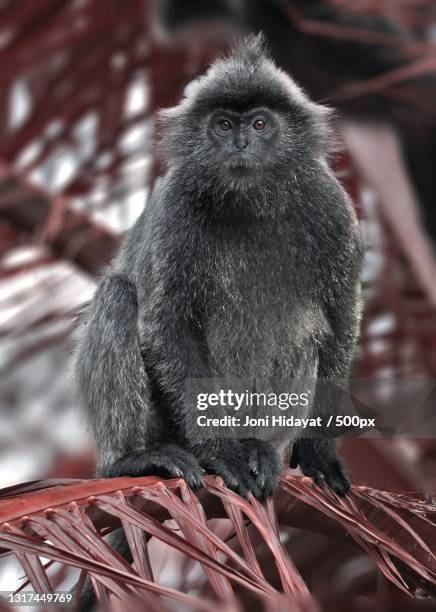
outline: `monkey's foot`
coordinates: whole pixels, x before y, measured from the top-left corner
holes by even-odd
[[[112,478],[122,476],[159,476],[165,478],[181,478],[185,480],[189,486],[196,489],[202,487],[202,478],[205,473],[193,455],[181,448],[175,445],[161,445],[149,450],[141,452],[135,452],[118,460],[111,464],[104,467],[100,472],[101,477]]]
[[[271,495],[276,485],[281,466],[279,457],[271,445],[263,441],[255,439],[238,440],[234,439],[221,439],[213,457],[208,456],[208,449],[205,447],[200,458],[200,463],[208,473],[220,476],[229,488],[242,496],[246,496],[249,491],[257,498],[262,500]]]
[[[290,462],[290,467],[295,468],[299,465],[304,475],[312,477],[317,485],[321,487],[324,482],[334,491],[341,496],[345,496],[348,492],[350,488],[350,482],[344,468],[342,462],[337,453],[335,440],[325,439],[308,438],[296,441],[293,446],[292,456]]]

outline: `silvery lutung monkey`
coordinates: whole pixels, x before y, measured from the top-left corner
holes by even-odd
[[[190,380],[235,377],[246,380],[310,376],[320,381],[347,378],[358,329],[360,305],[359,280],[362,252],[358,226],[352,205],[327,163],[332,141],[328,109],[311,102],[293,80],[271,62],[261,36],[252,36],[239,43],[190,86],[179,105],[161,113],[161,147],[167,167],[134,227],[128,232],[115,259],[100,282],[80,332],[75,372],[78,386],[96,438],[99,477],[148,474],[184,478],[192,487],[200,487],[204,473],[219,474],[230,488],[243,495],[250,491],[261,500],[272,493],[288,448],[291,464],[343,496],[350,484],[336,450],[336,441],[326,436],[296,437],[290,429],[282,428],[272,437],[260,428],[258,435],[246,439],[240,431],[208,428],[200,433],[194,421],[198,415],[187,399],[186,385]],[[335,395],[316,390],[311,409],[313,415],[333,414],[337,408]]]

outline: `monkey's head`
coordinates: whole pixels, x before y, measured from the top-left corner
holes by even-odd
[[[208,189],[218,196],[231,192],[249,195],[263,186],[268,189],[276,188],[277,183],[308,169],[307,165],[328,153],[331,141],[327,118],[330,110],[311,102],[294,81],[274,64],[265,49],[263,36],[250,36],[235,46],[227,56],[217,60],[206,73],[188,86],[184,98],[178,106],[162,111],[163,131],[162,140],[163,150],[169,165],[182,167],[187,183],[197,186],[199,192]]]

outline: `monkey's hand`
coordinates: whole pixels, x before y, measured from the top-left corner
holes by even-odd
[[[324,482],[340,496],[345,496],[348,492],[350,488],[350,482],[344,468],[342,462],[337,453],[335,440],[331,439],[309,438],[297,440],[294,444],[290,464],[290,468],[295,468],[299,465],[304,475],[312,477],[317,485],[321,486]]]
[[[219,440],[211,457],[210,452],[211,445],[202,447],[199,456],[200,463],[207,473],[214,474],[222,477],[226,485],[231,489],[242,496],[246,496],[249,491],[257,498],[262,500],[271,495],[276,485],[281,469],[281,462],[277,453],[269,443],[252,438],[240,440],[227,438]]]
[[[205,473],[193,455],[178,446],[169,444],[152,447],[154,448],[142,452],[136,451],[112,463],[105,466],[99,470],[99,476],[106,478],[112,478],[122,476],[159,476],[165,478],[183,478],[191,488],[197,489],[202,487],[202,478]]]

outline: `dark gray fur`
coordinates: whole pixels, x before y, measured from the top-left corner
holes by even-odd
[[[220,474],[230,487],[243,494],[250,490],[261,499],[273,491],[280,467],[279,457],[270,440],[240,440],[233,431],[224,439],[211,429],[199,436],[194,423],[197,413],[186,399],[185,384],[188,379],[223,377],[250,379],[309,377],[321,379],[347,378],[358,328],[360,308],[359,285],[361,246],[354,208],[326,162],[332,145],[328,110],[311,102],[292,80],[271,62],[260,37],[250,37],[234,48],[228,57],[217,60],[205,75],[190,85],[181,104],[162,113],[161,144],[168,168],[134,227],[128,233],[120,251],[99,286],[80,336],[76,368],[77,382],[96,437],[99,475],[152,474],[183,476],[192,486],[200,486],[203,470]],[[348,491],[349,483],[336,453],[334,441],[325,437],[293,440],[292,465],[298,465],[318,483],[324,480],[341,495]],[[336,397],[324,392],[316,395],[312,410],[315,415],[335,413]],[[269,123],[263,135],[252,131],[252,109]],[[223,116],[235,120],[231,138],[215,124]],[[292,433],[283,429],[283,439],[273,445],[282,450],[292,442]]]

